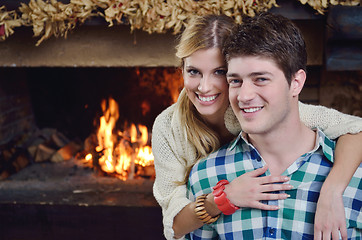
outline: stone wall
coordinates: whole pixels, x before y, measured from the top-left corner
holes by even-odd
[[[15,138],[20,137],[25,133],[35,128],[35,124],[34,115],[32,109],[31,101],[28,90],[27,81],[22,73],[14,70],[16,69],[0,69],[0,145],[9,142]]]

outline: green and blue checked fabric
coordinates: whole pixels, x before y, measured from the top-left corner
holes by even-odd
[[[204,226],[187,235],[186,238],[195,240],[202,239],[235,239],[239,240],[262,239],[313,239],[313,225],[317,201],[321,187],[333,164],[333,155],[335,143],[326,137],[320,130],[317,130],[317,139],[315,149],[299,158],[282,174],[292,178],[289,183],[294,186],[292,190],[284,191],[291,196],[284,200],[263,201],[270,205],[278,205],[281,209],[274,211],[265,211],[257,209],[243,208],[230,215],[222,215],[215,223]],[[236,140],[196,163],[191,172],[188,183],[188,197],[192,200],[203,194],[212,192],[212,188],[219,181],[223,179],[230,181],[243,174],[262,167],[265,163],[256,149],[243,138],[241,133]],[[362,199],[362,163],[343,194],[347,224],[348,239],[358,240],[362,238],[362,217],[361,213]],[[265,175],[271,175],[268,170]]]

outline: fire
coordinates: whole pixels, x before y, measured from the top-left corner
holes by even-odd
[[[174,104],[177,100],[180,92],[183,87],[183,80],[181,72],[177,68],[173,69],[159,69],[161,68],[150,69],[147,71],[142,71],[138,68],[136,72],[140,80],[140,86],[144,87],[149,88],[159,96],[166,95],[170,95]],[[148,106],[142,106],[146,111]]]
[[[99,154],[98,163],[100,168],[107,173],[114,174],[118,177],[123,180],[134,178],[137,173],[136,171],[137,167],[144,167],[152,165],[154,158],[152,152],[151,147],[147,145],[148,141],[148,130],[146,126],[140,125],[130,124],[130,126],[125,126],[124,131],[116,130],[116,124],[119,117],[118,106],[117,102],[113,98],[109,98],[108,102],[104,99],[101,104],[103,114],[100,118],[100,123],[97,135],[98,146],[95,147],[95,151]],[[96,157],[91,154],[87,154],[83,160],[88,162]]]

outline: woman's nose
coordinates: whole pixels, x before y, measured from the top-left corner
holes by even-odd
[[[204,93],[209,91],[211,89],[212,83],[211,85],[211,80],[209,76],[203,76],[200,80],[199,84],[198,89],[200,92],[204,92]]]

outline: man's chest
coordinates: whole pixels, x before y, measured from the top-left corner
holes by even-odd
[[[218,158],[208,159],[208,160],[196,165],[197,170],[191,175],[189,183],[193,193],[199,195],[212,192],[212,187],[215,186],[218,181],[225,179],[231,182],[236,178],[248,172],[264,167],[266,163],[256,151],[246,152],[247,153],[241,152],[232,156],[227,156]],[[329,173],[332,165],[323,155],[317,153],[302,156],[292,163],[282,174],[289,177],[291,179],[289,183],[292,185],[294,190],[302,192],[317,191],[319,187]],[[268,169],[264,174],[259,176],[259,177],[272,175]]]

